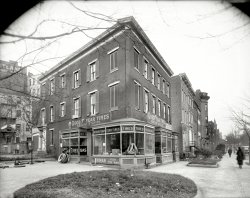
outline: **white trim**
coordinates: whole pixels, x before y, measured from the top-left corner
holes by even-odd
[[[116,47],[111,50],[107,52],[108,55],[118,50],[119,49],[119,45],[118,47]]]
[[[142,88],[149,93],[151,92],[145,87]]]
[[[50,128],[49,131],[53,130],[54,132],[54,128]]]
[[[139,53],[137,54],[141,54],[137,47],[134,45],[133,48]]]
[[[63,73],[59,75],[60,77],[64,75],[66,75],[65,71],[64,73]]]
[[[46,82],[45,82],[41,84],[42,86],[46,84]]]
[[[139,86],[141,86],[141,84],[135,80],[133,81]]]
[[[157,98],[155,94],[151,93],[152,96],[156,98]]]
[[[65,65],[59,69],[58,67],[61,67],[59,66],[55,66],[55,71],[43,80],[42,79],[41,83],[45,81],[51,77],[49,76],[51,76],[58,73],[59,72],[60,72],[73,64],[81,59],[94,51],[98,48],[105,44],[114,39],[118,36],[122,34],[123,34],[124,31],[121,31],[117,33],[112,36],[108,39],[104,41],[98,45],[89,50],[85,53],[77,58],[73,60],[65,60],[70,62],[69,63]],[[73,57],[78,55],[80,55],[78,54],[82,52],[77,52],[79,53],[70,58],[71,59],[75,58]],[[56,71],[56,69],[58,69],[60,70]],[[64,64],[63,62],[62,64]]]
[[[137,37],[144,46],[146,49],[154,59],[164,71],[169,69],[165,67],[165,66],[163,67],[162,64],[160,64],[156,57],[151,53],[151,49],[150,51],[141,39],[140,39],[136,33],[132,30],[133,34]],[[170,77],[170,76],[166,71],[167,76]],[[166,68],[164,70],[164,67]],[[171,71],[170,72],[171,74]]]
[[[65,102],[61,102],[60,105],[63,104],[67,103],[64,101]]]
[[[41,107],[41,111],[46,109],[45,108],[44,106],[42,109]]]
[[[148,65],[149,64],[149,60],[143,55],[143,59],[147,61]]]
[[[88,65],[90,65],[96,62],[98,59],[97,58],[88,63]]]
[[[110,87],[115,85],[119,83],[120,83],[120,81],[116,81],[112,83],[107,86]]]
[[[98,91],[96,88],[95,90],[88,92],[88,96],[89,95]]]
[[[76,96],[78,97],[74,97],[73,100],[79,99],[81,96]]]

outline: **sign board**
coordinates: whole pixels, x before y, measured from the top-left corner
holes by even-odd
[[[112,127],[107,127],[106,129],[106,133],[113,133],[120,132],[120,126],[114,126]]]
[[[119,165],[119,158],[111,157],[107,157],[103,158],[101,157],[97,157],[99,158],[95,158],[95,163],[98,164],[112,164],[113,165],[114,164]]]
[[[144,132],[144,126],[135,125],[135,131],[140,132]]]
[[[165,121],[164,119],[160,118],[156,115],[149,112],[147,114],[147,121],[152,124],[156,126],[159,126],[165,129],[172,130],[172,126]]]
[[[106,122],[110,121],[110,114],[108,113],[105,114],[97,115],[85,118],[74,119],[72,120],[68,123],[70,129],[71,126],[72,128],[79,127],[87,127],[92,126],[92,125]]]
[[[122,127],[122,131],[134,131],[134,129],[133,125],[123,125]]]

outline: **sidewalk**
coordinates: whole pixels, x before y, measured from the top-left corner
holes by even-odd
[[[196,184],[198,188],[198,192],[195,198],[213,198],[217,197],[224,198],[233,198],[250,197],[250,166],[245,164],[246,160],[244,162],[243,169],[239,169],[236,160],[236,155],[234,155],[230,158],[226,154],[219,163],[219,168],[190,167],[186,166],[187,162],[183,162],[183,161],[167,165],[157,167],[147,170],[149,171],[169,173],[175,174],[179,174],[188,178],[192,179]]]
[[[36,163],[32,165],[27,164],[26,167],[0,169],[0,198],[13,197],[13,192],[29,184],[43,179],[61,174],[65,174],[67,173],[87,171],[98,170],[106,170],[110,168],[99,166],[95,166],[80,164],[69,163],[65,164],[61,164],[56,161],[45,161],[47,162],[40,163]]]

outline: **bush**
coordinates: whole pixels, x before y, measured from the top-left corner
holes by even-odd
[[[223,156],[225,153],[225,144],[219,144],[217,145],[215,150],[220,150]]]
[[[199,149],[194,152],[196,156],[201,155],[205,158],[209,158],[213,153],[209,150],[202,148],[200,149]]]
[[[216,155],[221,159],[224,153],[222,150],[216,150],[212,153],[215,155]]]

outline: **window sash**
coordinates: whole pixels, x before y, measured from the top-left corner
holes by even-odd
[[[90,65],[90,80],[92,81],[96,79],[96,63],[95,62],[91,64]]]
[[[62,103],[61,106],[61,115],[62,117],[65,116],[65,103]]]
[[[74,73],[74,88],[77,88],[79,85],[79,71],[78,71]]]
[[[90,96],[90,107],[91,105],[90,111],[91,115],[95,115],[96,113],[96,93],[91,93]]]
[[[55,79],[51,79],[50,84],[50,94],[53,95],[55,88],[54,90],[55,86]]]
[[[147,113],[149,109],[149,91],[148,93],[145,89],[145,99],[144,103],[145,105],[144,109],[145,113]]]
[[[61,75],[61,88],[65,88],[65,75]]]
[[[79,116],[80,111],[79,107],[80,109],[79,103],[80,99],[78,98],[76,99],[74,99],[74,114],[75,116]]]
[[[117,68],[118,67],[117,64],[117,50],[113,52],[110,54],[110,71],[111,71]]]
[[[155,85],[155,71],[156,70],[152,69],[152,73],[151,80],[153,85]]]

